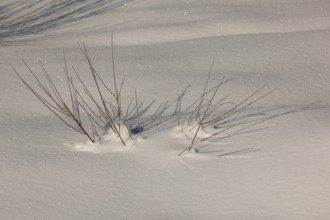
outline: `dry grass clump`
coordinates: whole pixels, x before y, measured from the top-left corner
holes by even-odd
[[[181,120],[182,132],[184,132],[184,128],[194,133],[190,146],[182,151],[179,156],[188,151],[196,151],[195,144],[200,143],[215,138],[227,131],[246,124],[249,124],[238,131],[232,132],[226,136],[241,132],[257,124],[244,123],[242,122],[232,124],[222,129],[218,129],[218,125],[223,123],[226,124],[228,118],[232,117],[242,112],[249,107],[272,93],[272,91],[259,95],[267,85],[264,85],[255,91],[239,103],[234,103],[226,100],[226,96],[217,101],[215,99],[222,85],[228,81],[224,75],[215,87],[208,89],[210,78],[212,73],[215,60],[213,60],[205,84],[202,94],[197,100],[184,111],[188,116]],[[223,111],[219,109],[225,105],[230,106],[227,110]],[[203,135],[199,136],[200,131],[203,130]],[[180,115],[179,113],[178,126],[180,123]]]
[[[26,86],[39,100],[43,104],[63,122],[69,127],[78,132],[86,136],[93,143],[98,140],[101,141],[103,132],[108,129],[117,135],[124,146],[125,142],[121,134],[125,128],[131,136],[130,130],[126,125],[127,115],[129,111],[130,105],[128,106],[125,116],[122,106],[122,91],[125,79],[118,83],[116,76],[114,54],[113,40],[111,40],[112,62],[112,67],[113,89],[109,87],[96,71],[94,67],[85,45],[79,46],[88,64],[97,91],[96,95],[91,92],[74,68],[72,69],[76,77],[80,83],[79,88],[69,72],[65,55],[64,57],[65,71],[67,86],[69,94],[69,101],[65,100],[62,95],[63,91],[59,91],[45,67],[40,62],[46,82],[42,81],[41,77],[35,73],[25,61],[24,63],[30,74],[32,75],[41,91],[36,91],[18,72],[12,65],[14,71]]]
[[[205,148],[213,143],[221,140],[239,135],[267,129],[267,127],[256,127],[266,121],[289,114],[310,110],[318,109],[323,107],[317,105],[321,100],[303,105],[298,105],[275,107],[271,107],[265,110],[257,110],[251,111],[250,107],[274,92],[276,90],[266,91],[267,84],[260,87],[239,102],[235,103],[231,101],[227,101],[228,96],[221,95],[217,98],[222,86],[231,80],[224,76],[218,80],[218,85],[209,88],[209,83],[213,70],[215,60],[213,60],[208,74],[206,80],[201,96],[197,99],[182,112],[181,107],[182,97],[178,98],[179,109],[177,126],[179,125],[181,132],[192,141],[189,146],[179,153],[179,156],[186,152],[200,152],[200,148]],[[248,148],[217,155],[220,157],[225,155],[246,152],[253,152],[259,149]]]

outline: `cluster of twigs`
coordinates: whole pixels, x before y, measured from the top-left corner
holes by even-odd
[[[217,137],[225,132],[234,128],[242,125],[242,123],[234,124],[230,126],[226,127],[222,129],[216,129],[218,124],[225,123],[227,119],[243,111],[260,100],[271,94],[274,90],[260,95],[266,86],[264,85],[255,91],[246,98],[239,103],[235,103],[228,101],[227,102],[225,97],[216,102],[214,100],[220,89],[223,84],[229,81],[224,75],[219,82],[214,88],[208,89],[210,78],[212,73],[215,60],[213,60],[206,81],[202,94],[195,102],[186,108],[183,120],[180,119],[181,112],[180,114],[179,112],[178,123],[179,126],[181,122],[182,129],[182,133],[184,126],[187,126],[190,131],[194,129],[196,130],[192,140],[190,146],[183,150],[179,155],[180,157],[185,151],[190,151],[194,149],[195,144],[209,140]],[[208,137],[198,138],[198,135],[201,129],[205,130],[212,127],[212,130]],[[249,128],[256,125],[257,123],[252,124],[248,123],[248,125],[235,132],[240,132]],[[227,110],[223,112],[219,111],[220,107],[225,105],[231,106]]]
[[[123,112],[121,94],[125,79],[124,77],[119,87],[116,77],[113,42],[113,35],[111,41],[112,60],[113,82],[114,88],[110,89],[105,82],[96,71],[94,67],[85,45],[79,46],[87,62],[97,90],[97,95],[93,95],[91,91],[87,87],[75,69],[72,69],[79,81],[83,89],[84,93],[81,92],[69,72],[65,56],[64,57],[66,81],[67,81],[70,99],[66,102],[61,93],[55,85],[49,73],[41,62],[40,63],[47,83],[43,83],[41,79],[29,66],[25,61],[24,63],[28,70],[36,81],[42,92],[37,92],[18,72],[12,65],[13,70],[30,91],[53,113],[70,128],[88,137],[93,143],[98,140],[101,142],[102,134],[106,128],[117,134],[123,145],[125,145],[125,141],[121,134],[121,129],[127,129],[131,138],[130,129],[125,124],[133,98],[128,107],[125,115]],[[82,121],[87,116],[88,121]],[[135,93],[135,99],[137,99],[136,91]]]

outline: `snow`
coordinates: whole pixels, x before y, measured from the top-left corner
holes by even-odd
[[[302,0],[241,0],[237,1],[221,0],[188,1],[174,0],[135,0],[111,9],[111,1],[104,1],[110,8],[82,19],[79,13],[44,30],[44,23],[55,14],[40,18],[36,24],[43,25],[15,35],[0,29],[0,104],[0,219],[238,219],[288,219],[293,220],[328,219],[330,199],[329,143],[330,117],[329,105],[330,83],[330,34],[329,30],[330,2],[319,0],[310,1]],[[267,92],[276,89],[274,93],[252,106],[246,111],[257,112],[278,107],[283,112],[320,100],[315,109],[288,114],[264,122],[259,126],[267,129],[226,138],[196,152],[187,152],[179,157],[179,153],[190,145],[192,133],[182,133],[173,121],[152,127],[136,137],[125,147],[109,133],[102,144],[92,144],[83,136],[69,129],[34,98],[15,75],[10,65],[14,66],[30,82],[36,86],[24,67],[22,60],[26,61],[33,69],[40,72],[39,61],[43,63],[55,79],[60,90],[66,90],[63,56],[64,49],[69,66],[74,66],[89,87],[93,85],[92,78],[77,43],[85,42],[96,68],[103,78],[111,80],[110,32],[114,32],[116,71],[120,80],[125,74],[127,79],[123,92],[123,104],[127,105],[137,88],[139,100],[145,108],[151,105],[141,120],[147,120],[156,115],[158,108],[173,101],[190,84],[186,94],[182,100],[182,105],[187,106],[200,96],[211,64],[215,58],[214,72],[210,86],[214,86],[223,75],[234,79],[221,87],[220,94],[238,103],[267,82]],[[4,14],[5,6],[18,7],[19,0],[7,0],[0,3],[0,16]],[[254,150],[217,157],[226,153],[250,148]],[[24,12],[27,16],[38,12],[32,7]],[[156,120],[168,120],[164,112]],[[15,21],[17,14],[11,14],[10,21]],[[93,11],[103,8],[98,6],[89,8]],[[48,5],[53,1],[43,0],[43,4]],[[1,19],[0,28],[8,20]],[[200,137],[208,136],[203,130]],[[72,11],[80,5],[73,4]]]

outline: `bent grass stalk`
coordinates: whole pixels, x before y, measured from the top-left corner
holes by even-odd
[[[136,114],[138,122],[138,123],[137,127],[138,125],[139,134],[142,138],[142,131],[140,125],[140,119],[138,107],[138,102],[136,88],[135,90],[135,94],[136,108]]]
[[[40,102],[45,106],[56,116],[69,127],[78,132],[87,136],[90,141],[95,142],[95,138],[92,137],[82,123],[79,109],[80,103],[75,92],[71,92],[74,87],[73,83],[67,78],[71,95],[71,110],[68,106],[54,85],[54,84],[47,71],[43,69],[50,87],[53,94],[49,90],[46,85],[42,84],[36,75],[26,63],[24,62],[29,71],[37,81],[39,87],[43,92],[49,100],[41,95],[26,82],[18,72],[12,65],[14,71],[20,79],[25,85],[33,94],[33,95],[37,97]]]

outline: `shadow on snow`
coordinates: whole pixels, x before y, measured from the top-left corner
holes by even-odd
[[[23,1],[17,0],[13,2],[3,1],[0,5],[0,42],[12,41],[12,38],[26,36],[32,34],[37,34],[43,31],[51,29],[94,16],[119,7],[134,0],[49,0]]]

